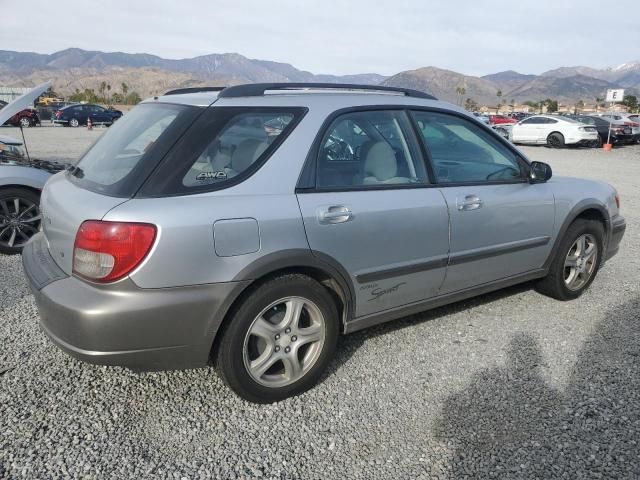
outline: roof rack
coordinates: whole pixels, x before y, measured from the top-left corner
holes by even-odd
[[[343,90],[388,93],[404,94],[405,96],[426,99],[437,100],[434,96],[427,93],[416,90],[397,87],[368,85],[333,83],[256,83],[227,87],[219,94],[219,98],[229,98],[244,97],[263,96],[266,91],[287,91],[322,90]]]
[[[211,92],[222,91],[227,87],[219,86],[215,87],[195,87],[176,89],[168,91],[164,94],[165,96],[170,95],[174,95],[191,93],[206,92]]]

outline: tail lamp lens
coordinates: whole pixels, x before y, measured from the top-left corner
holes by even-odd
[[[94,221],[86,221],[80,226],[75,239],[73,259],[73,272],[79,276],[95,282],[108,283],[121,279],[131,273],[144,259],[150,251],[156,237],[157,229],[155,225],[139,223]]]

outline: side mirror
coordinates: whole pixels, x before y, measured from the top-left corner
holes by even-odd
[[[549,164],[535,161],[530,164],[529,175],[529,183],[543,183],[549,180],[552,176],[552,170]]]

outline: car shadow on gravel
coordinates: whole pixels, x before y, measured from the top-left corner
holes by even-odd
[[[475,374],[466,389],[449,397],[434,428],[434,436],[451,454],[445,471],[432,472],[442,478],[640,478],[640,297],[610,312],[600,322],[582,347],[565,389],[557,390],[545,381],[542,372],[547,366],[537,339],[529,334],[516,335],[509,344],[506,366],[481,371]]]
[[[368,339],[383,335],[445,316],[489,303],[528,291],[533,289],[535,282],[527,282],[451,304],[404,317],[372,327],[344,336],[340,337],[334,360],[330,364],[323,376],[321,382],[337,372],[355,353]]]

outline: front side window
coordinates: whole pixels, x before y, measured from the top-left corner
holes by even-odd
[[[421,184],[426,182],[426,175],[424,167],[407,134],[409,123],[404,112],[385,110],[347,113],[336,118],[329,127],[321,142],[317,160],[317,186],[321,188],[343,188],[369,186]]]
[[[489,132],[484,131],[481,127],[470,121],[456,116],[433,112],[414,111],[413,115],[431,158],[438,182],[447,184],[454,183],[473,183],[518,181],[522,179],[520,166],[516,155]]]

